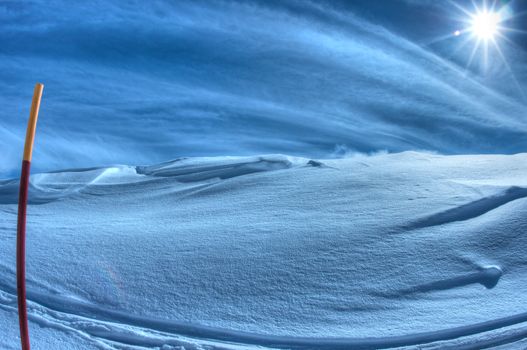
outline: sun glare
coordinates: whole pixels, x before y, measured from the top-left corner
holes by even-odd
[[[452,5],[462,12],[462,15],[459,19],[463,26],[452,32],[448,35],[438,38],[437,41],[445,40],[454,37],[462,39],[455,51],[459,50],[472,42],[473,47],[469,55],[466,69],[474,64],[478,67],[482,68],[482,73],[486,72],[493,59],[497,57],[501,58],[506,68],[510,70],[500,45],[510,41],[506,36],[510,31],[521,32],[517,29],[508,27],[507,24],[511,19],[516,17],[510,3],[497,0],[471,0],[473,8],[465,8],[453,0],[449,0]]]
[[[447,35],[439,38],[433,42],[447,40],[453,37],[462,38],[455,51],[459,50],[472,43],[472,45],[465,68],[466,71],[471,67],[478,70],[481,74],[486,74],[491,66],[497,67],[495,59],[501,59],[502,66],[506,69],[510,75],[511,79],[518,89],[522,96],[527,100],[527,95],[523,90],[506,59],[505,52],[500,46],[508,43],[512,43],[507,34],[513,32],[527,34],[526,32],[519,29],[509,27],[511,20],[522,14],[515,14],[511,3],[514,1],[488,0],[472,0],[472,8],[466,8],[462,6],[455,0],[449,0],[451,4],[463,14],[459,19],[463,26]]]
[[[495,37],[499,30],[499,24],[501,20],[499,13],[485,11],[477,13],[473,16],[472,21],[472,25],[471,29],[474,34],[479,38],[486,40],[490,40]]]

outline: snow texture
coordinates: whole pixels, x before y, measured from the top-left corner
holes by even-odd
[[[428,348],[476,349],[488,347],[524,348],[527,329],[525,253],[527,221],[527,154],[509,155],[445,156],[426,153],[405,152],[320,160],[280,155],[239,157],[182,158],[156,165],[74,169],[32,175],[28,216],[27,264],[30,329],[34,349],[70,348],[75,349],[341,349],[410,348],[424,344]],[[16,349],[19,341],[16,314],[15,255],[17,180],[0,181],[0,305],[1,348]]]

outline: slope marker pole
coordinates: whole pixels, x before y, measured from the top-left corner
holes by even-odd
[[[30,167],[37,121],[44,84],[37,83],[35,86],[26,134],[20,180],[17,226],[16,266],[17,276],[17,288],[18,310],[21,344],[22,350],[30,350],[30,345],[28,327],[26,296],[25,258],[26,224],[26,214],[27,208]]]

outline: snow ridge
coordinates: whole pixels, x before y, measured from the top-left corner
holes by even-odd
[[[410,230],[442,225],[458,221],[463,221],[475,218],[510,202],[518,199],[527,197],[527,188],[512,186],[499,194],[479,199],[432,215],[416,221],[405,228]]]
[[[153,166],[137,166],[136,170],[138,174],[163,177],[173,177],[182,182],[195,182],[213,179],[213,178],[226,179],[253,173],[291,168],[294,164],[288,157],[280,155],[275,156],[267,156],[240,158],[241,157],[227,157],[219,159],[195,158],[191,159],[183,158]]]

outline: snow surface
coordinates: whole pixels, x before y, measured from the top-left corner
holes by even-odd
[[[525,252],[527,220],[527,154],[509,155],[446,156],[424,153],[408,152],[327,160],[317,160],[279,155],[242,157],[184,158],[152,166],[116,166],[62,171],[32,175],[28,219],[27,263],[30,328],[34,349],[174,349],[327,348],[383,348],[428,343],[427,348],[481,348],[506,344],[506,348],[524,348],[527,329]],[[17,180],[0,181],[0,305],[1,349],[18,349],[18,326],[16,317],[15,256]]]

